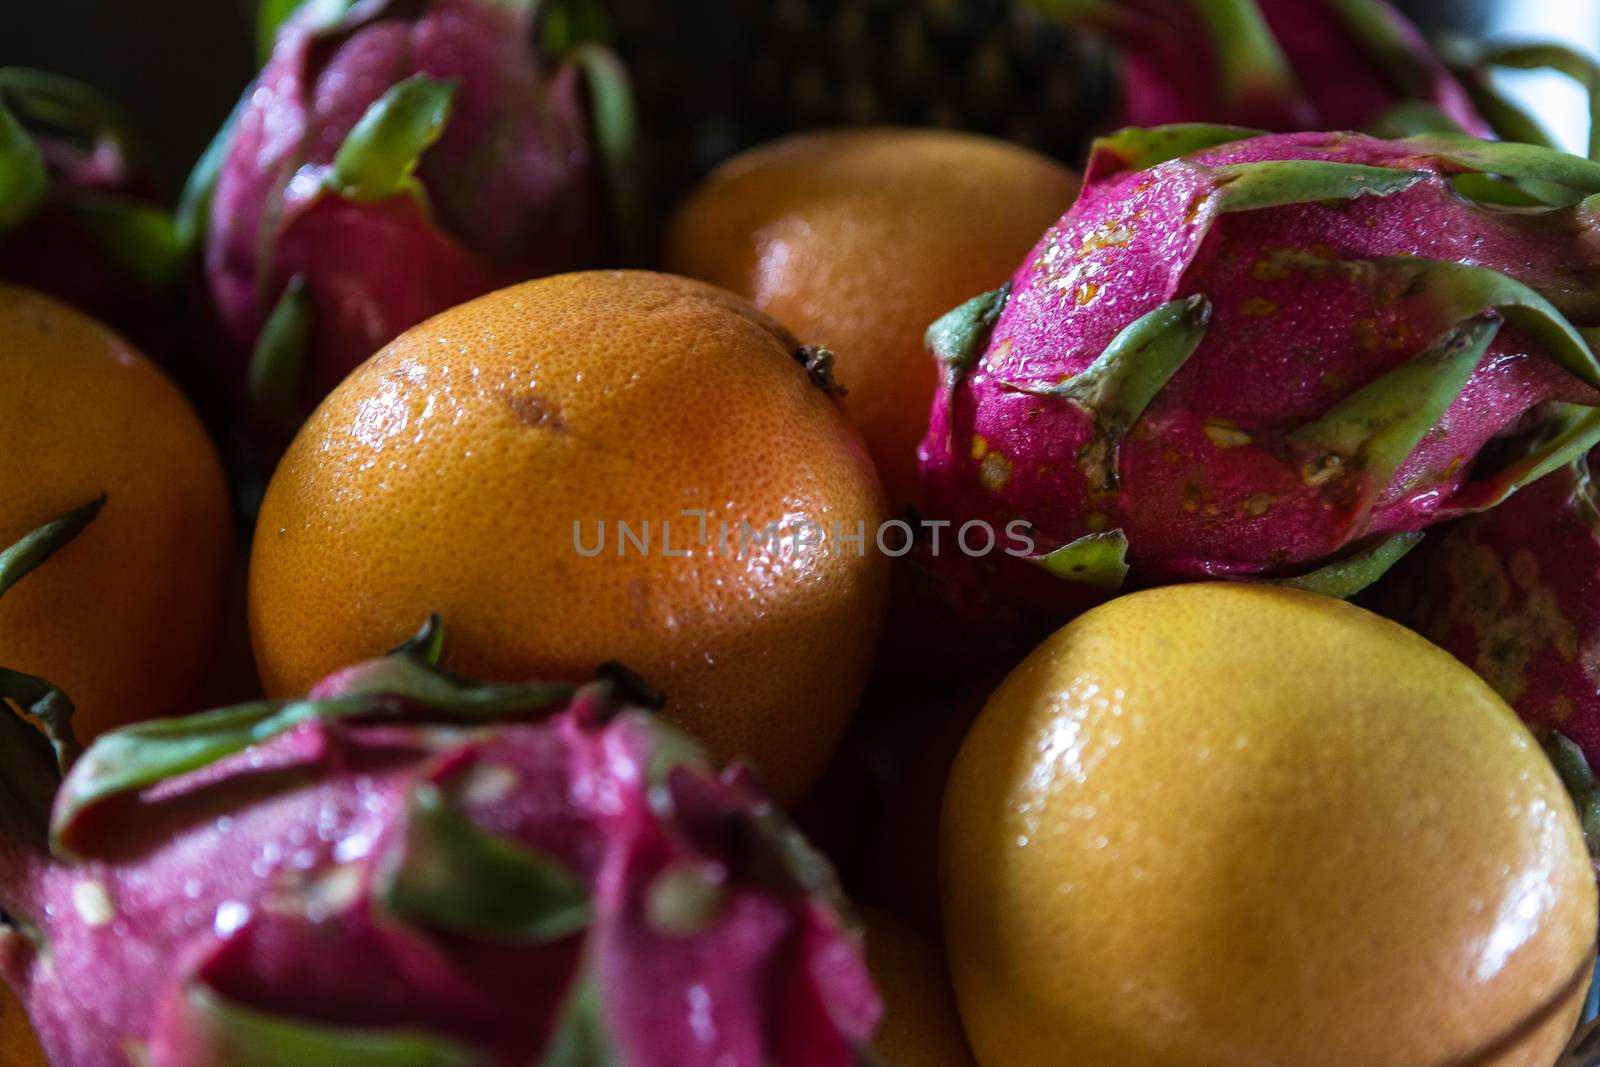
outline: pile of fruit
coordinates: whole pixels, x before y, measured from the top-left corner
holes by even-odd
[[[137,142],[95,90],[37,70],[0,68],[0,690],[0,1065],[36,1067],[1596,1067],[1600,811],[1600,333],[1600,159],[1568,154],[1496,90],[1495,67],[1552,67],[1600,90],[1600,67],[1552,45],[1434,47],[1384,0],[1041,0],[961,3],[507,0],[261,0],[262,67],[178,198],[146,179]]]

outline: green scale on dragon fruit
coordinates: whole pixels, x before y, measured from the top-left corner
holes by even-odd
[[[942,519],[1028,524],[1040,550],[1034,558],[938,559],[953,598],[1057,619],[1132,584],[1220,578],[1273,579],[1341,596],[1354,594],[1393,565],[1432,524],[1491,508],[1600,441],[1600,365],[1578,326],[1600,323],[1592,218],[1600,188],[1600,164],[1541,148],[1439,134],[1391,142],[1355,134],[1258,135],[1232,128],[1183,126],[1124,132],[1097,145],[1081,200],[1044,238],[1006,286],[957,309],[930,330],[930,343],[945,369],[921,453],[929,510]]]
[[[262,419],[281,435],[292,433],[306,412],[356,365],[400,333],[433,315],[496,288],[537,276],[600,265],[619,238],[632,117],[627,79],[618,62],[598,45],[570,43],[547,31],[553,5],[529,0],[308,0],[264,33],[276,42],[265,66],[193,176],[179,216],[188,238],[203,239],[207,286]]]
[[[1112,54],[1118,91],[1110,125],[1151,127],[1188,122],[1230,123],[1276,131],[1360,130],[1388,136],[1425,132],[1458,132],[1550,146],[1554,144],[1537,120],[1497,88],[1495,70],[1549,68],[1573,77],[1592,92],[1600,82],[1594,62],[1573,50],[1550,44],[1494,44],[1446,40],[1440,54],[1410,20],[1386,0],[1029,0],[1032,6],[1087,36],[1104,42]]]
[[[0,726],[0,973],[20,995],[55,1067],[601,1067],[864,1067],[876,1061],[867,1044],[883,1010],[831,871],[740,766],[716,772],[697,746],[646,709],[660,701],[622,668],[603,669],[595,684],[483,685],[437,667],[443,637],[435,621],[393,655],[333,674],[302,700],[266,702],[131,727],[103,737],[80,756],[70,741],[70,704],[44,681],[0,670],[0,694],[47,726],[56,743],[4,707]],[[0,591],[42,562],[91,518],[98,501],[0,555]]]
[[[177,346],[171,342],[171,299],[180,276],[183,256],[174,222],[142,168],[134,139],[110,102],[85,85],[47,72],[17,67],[0,67],[0,279],[53,294],[125,333],[172,370]]]

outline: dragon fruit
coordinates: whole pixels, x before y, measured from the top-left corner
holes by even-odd
[[[1531,726],[1561,733],[1580,746],[1590,761],[1600,766],[1600,501],[1593,483],[1593,466],[1600,456],[1595,451],[1521,491],[1504,506],[1454,525],[1384,585],[1385,610],[1455,655],[1489,682]]]
[[[1236,129],[1191,126],[1122,133],[1097,145],[1080,202],[1050,230],[1007,285],[950,313],[928,335],[945,372],[920,454],[930,512],[959,526],[977,520],[1013,532],[1012,547],[974,562],[948,551],[940,558],[954,599],[985,598],[997,610],[1063,616],[1122,586],[1210,578],[1275,579],[1344,597],[1362,589],[1405,553],[1431,524],[1491,508],[1600,441],[1600,364],[1572,321],[1596,321],[1593,194],[1600,193],[1600,164],[1545,149],[1439,134],[1392,142],[1355,134],[1302,133],[1256,137]]]
[[[187,231],[203,231],[208,289],[266,428],[292,433],[307,410],[360,362],[399,333],[435,314],[493,289],[538,276],[600,264],[617,236],[632,116],[626,77],[616,60],[593,44],[563,46],[539,0],[306,0],[279,29],[270,59],[194,175],[179,215]]]
[[[380,1067],[594,1067],[851,1067],[865,1063],[881,1006],[827,867],[740,767],[714,773],[696,746],[644,709],[657,701],[620,667],[590,685],[478,685],[437,668],[441,631],[434,623],[392,655],[333,674],[302,700],[259,703],[135,727],[103,737],[77,759],[61,728],[68,707],[46,683],[0,671],[0,692],[52,729],[58,752],[23,718],[0,714],[0,972],[24,1001],[55,1067]],[[75,532],[69,517],[0,559],[1,588]]]
[[[1153,126],[1194,121],[1233,123],[1272,130],[1365,129],[1400,123],[1410,130],[1419,125],[1487,136],[1492,132],[1468,92],[1433,51],[1419,30],[1385,0],[1031,0],[1034,6],[1111,43],[1117,57],[1121,125]]]
[[[109,103],[87,87],[65,78],[28,68],[0,68],[0,278],[47,292],[132,335],[146,350],[166,357],[169,347],[159,312],[178,280],[182,258],[173,219],[161,206],[152,186],[136,166],[130,135]]]

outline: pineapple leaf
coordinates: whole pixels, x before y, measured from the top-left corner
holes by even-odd
[[[4,101],[0,98],[0,235],[15,228],[28,219],[43,201],[48,189],[48,178],[43,156],[37,144]]]
[[[255,417],[265,426],[270,426],[285,439],[292,437],[302,424],[304,412],[300,398],[313,325],[313,308],[304,278],[298,275],[291,279],[262,327],[247,370],[247,391]]]
[[[1420,154],[1433,156],[1472,170],[1513,178],[1548,183],[1566,188],[1583,195],[1600,194],[1600,163],[1539,145],[1486,141],[1464,135],[1435,133],[1406,138],[1403,143],[1417,149]]]
[[[492,1060],[450,1040],[419,1030],[392,1028],[343,1028],[272,1014],[229,1000],[209,986],[193,982],[187,990],[182,1009],[205,1062],[225,1063],[232,1067],[283,1067],[285,1063],[321,1067],[487,1067]]]
[[[1218,179],[1217,208],[1223,212],[1245,212],[1318,201],[1355,199],[1364,196],[1389,196],[1409,189],[1431,177],[1427,171],[1414,171],[1312,160],[1282,160],[1269,162],[1233,164],[1212,168]]]
[[[545,943],[560,940],[581,931],[589,922],[589,896],[584,885],[557,860],[525,844],[481,829],[467,816],[453,807],[435,785],[422,785],[412,792],[404,835],[386,861],[378,891],[384,906],[399,919],[438,931],[504,942]]]
[[[952,384],[958,383],[968,372],[987,346],[990,333],[1005,309],[1011,294],[1012,284],[1009,280],[1000,288],[971,299],[944,315],[929,327],[925,336],[925,345],[934,358],[945,367],[947,380]]]
[[[1047,385],[1001,382],[1007,388],[1032,395],[1062,397],[1092,415],[1098,433],[1078,458],[1094,485],[1109,488],[1117,482],[1117,454],[1120,443],[1158,394],[1198,348],[1206,335],[1212,310],[1209,300],[1199,294],[1169,302],[1126,326],[1097,359],[1086,369],[1065,381]]]
[[[1412,532],[1388,537],[1367,548],[1299,577],[1274,580],[1271,584],[1340,599],[1345,599],[1355,595],[1372,584],[1422,542],[1424,534]]]
[[[1228,125],[1177,124],[1151,128],[1129,127],[1095,141],[1086,173],[1093,179],[1120,172],[1142,170],[1203,150],[1263,135],[1265,131]]]
[[[1113,591],[1121,589],[1129,571],[1126,556],[1129,543],[1122,529],[1104,533],[1090,534],[1044,556],[1030,559],[1060,579]]]
[[[358,201],[378,201],[406,191],[420,195],[421,189],[414,176],[423,153],[440,139],[450,119],[457,83],[453,80],[440,80],[417,74],[393,86],[369,108],[348,135],[336,155],[329,181],[341,196]]]

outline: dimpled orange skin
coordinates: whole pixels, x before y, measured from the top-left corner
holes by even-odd
[[[108,500],[96,519],[72,542],[0,599],[0,665],[47,678],[65,691],[77,705],[73,723],[81,741],[133,719],[194,711],[193,696],[211,657],[231,539],[230,506],[218,456],[203,427],[178,389],[126,342],[65,304],[28,290],[0,284],[0,336],[6,350],[0,380],[0,547],[9,546],[26,534],[105,491]]]
[[[37,1036],[22,1006],[5,982],[0,980],[0,1063],[7,1067],[50,1067],[40,1047]]]
[[[801,134],[744,153],[717,170],[679,209],[669,231],[665,255],[668,270],[707,280],[745,295],[809,342],[827,345],[837,354],[837,378],[849,389],[845,409],[862,429],[894,505],[915,504],[920,498],[916,451],[926,431],[937,371],[922,342],[928,326],[950,309],[1008,280],[1045,230],[1073,204],[1080,184],[1075,174],[1045,156],[1006,142],[954,131],[869,129]]]
[[[941,859],[947,941],[965,1025],[982,1067],[1264,1067],[1299,1063],[1321,1067],[1550,1067],[1576,1022],[1596,934],[1596,886],[1572,803],[1532,737],[1488,687],[1449,656],[1404,629],[1345,603],[1265,586],[1172,586],[1124,598],[1085,615],[1044,643],[995,693],[963,747],[945,797]],[[1508,1034],[1509,1045],[1470,1059]]]
[[[884,912],[865,907],[861,913],[866,925],[866,945],[868,962],[885,1003],[885,1016],[872,1044],[877,1054],[896,1067],[975,1067],[958,1014],[945,960],[939,946],[925,935]]]
[[[886,596],[887,560],[872,549],[872,532],[885,514],[882,492],[858,434],[794,359],[795,339],[738,297],[702,283],[643,272],[599,272],[547,278],[472,301],[412,330],[359,368],[321,405],[290,448],[268,488],[256,535],[250,594],[252,634],[262,680],[269,694],[297,694],[333,669],[385,651],[436,611],[445,621],[447,664],[478,677],[586,679],[604,661],[623,661],[668,695],[668,712],[725,757],[749,755],[782,800],[797,800],[820,773],[847,724],[870,666]],[[865,552],[847,544],[759,548],[747,534],[788,516],[868,531]],[[621,547],[619,521],[651,524],[651,551]],[[681,511],[707,510],[707,545],[699,545],[699,519]],[[577,550],[595,551],[601,520],[607,524],[604,551],[590,558]],[[663,545],[661,521],[670,520],[670,546]]]

